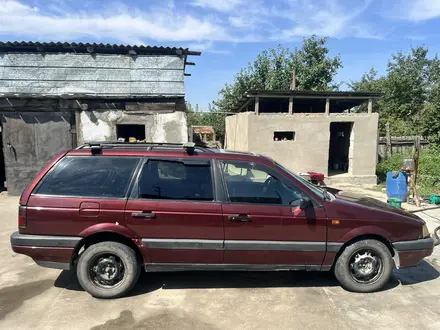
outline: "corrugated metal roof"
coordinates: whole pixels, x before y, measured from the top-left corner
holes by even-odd
[[[27,42],[23,41],[21,42],[16,41],[12,42],[0,42],[0,52],[67,52],[90,53],[119,54],[144,55],[192,55],[196,56],[201,55],[201,52],[196,51],[192,51],[187,48],[166,47],[160,46],[138,45],[124,45],[96,43],[91,43],[47,42]]]

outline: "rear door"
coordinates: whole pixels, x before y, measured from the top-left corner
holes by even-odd
[[[225,250],[224,263],[250,265],[254,264],[281,265],[294,265],[301,269],[307,266],[311,268],[318,268],[322,263],[325,254],[326,244],[326,216],[323,208],[316,204],[308,210],[301,210],[299,206],[301,199],[308,196],[292,182],[287,178],[277,172],[274,168],[255,162],[224,160],[219,163],[227,194],[227,200],[223,205],[225,232]]]
[[[96,156],[67,156],[60,160],[46,175],[30,197],[27,206],[27,227],[21,231],[25,233],[77,236],[85,229],[99,223],[117,223],[124,224],[124,218],[125,206],[131,180],[137,166],[142,158],[129,157]]]
[[[212,163],[210,159],[189,159],[149,158],[143,165],[137,181],[127,204],[126,215],[127,226],[133,230],[143,239],[143,243],[148,247],[153,263],[164,264],[188,263],[197,264],[222,264],[224,236],[221,203],[216,200],[215,187]]]

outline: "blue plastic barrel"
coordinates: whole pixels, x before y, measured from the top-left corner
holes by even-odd
[[[386,182],[386,190],[388,199],[395,198],[403,202],[407,202],[408,188],[408,181],[407,174],[403,172],[399,172],[398,176],[394,177],[393,172],[388,172]]]

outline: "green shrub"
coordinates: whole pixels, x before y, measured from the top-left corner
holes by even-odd
[[[387,173],[391,171],[399,171],[403,165],[403,163],[404,159],[409,157],[399,153],[396,153],[391,156],[387,158],[382,159],[377,165],[376,170],[376,174],[378,178],[379,182],[385,182],[386,180]]]
[[[420,191],[418,193],[422,195],[427,195],[431,194],[432,190],[432,185],[433,181],[440,178],[440,148],[434,146],[430,147],[431,148],[423,153],[420,158],[419,170],[417,186],[418,186]],[[440,184],[436,184],[437,190],[440,190]]]
[[[427,195],[431,194],[433,181],[440,178],[440,148],[436,146],[431,146],[428,150],[423,151],[420,157],[418,177],[417,181],[418,193],[420,195]],[[380,182],[385,182],[387,173],[390,171],[399,171],[403,164],[404,158],[410,158],[413,156],[396,153],[389,158],[385,158],[377,164],[376,173]],[[440,184],[437,184],[438,190],[440,190]]]

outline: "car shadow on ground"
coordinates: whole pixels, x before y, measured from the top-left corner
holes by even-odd
[[[403,285],[410,285],[419,283],[433,280],[438,278],[440,275],[436,265],[434,266],[430,263],[425,260],[423,260],[420,264],[415,267],[406,268],[400,269],[393,269],[393,278]]]
[[[339,283],[334,276],[332,272],[306,272],[302,271],[294,272],[234,272],[224,271],[222,272],[207,271],[203,272],[185,272],[163,273],[148,273],[142,272],[138,283],[128,296],[136,296],[151,292],[160,289],[178,289],[245,288],[314,287],[328,287],[339,286]],[[382,291],[390,290],[399,285],[411,285],[433,280],[439,277],[440,273],[428,261],[423,261],[416,267],[402,269],[393,271],[393,276]],[[71,271],[63,271],[56,280],[54,285],[57,287],[75,291],[83,291],[77,280],[75,273]]]
[[[334,276],[332,272],[307,272],[303,271],[255,272],[224,271],[203,271],[198,272],[141,273],[140,278],[138,283],[128,296],[136,296],[151,292],[160,289],[201,289],[224,288],[244,288],[315,287],[331,287],[340,285]],[[422,261],[418,266],[404,269],[394,270],[393,275],[382,291],[390,290],[399,285],[410,285],[433,280],[440,276],[439,271],[426,261]],[[73,271],[62,271],[54,284],[57,287],[75,291],[83,291]]]

